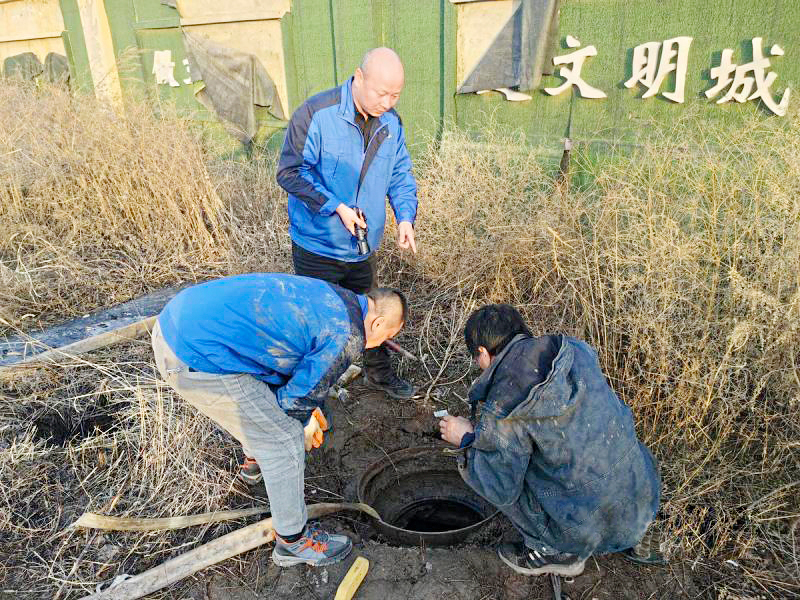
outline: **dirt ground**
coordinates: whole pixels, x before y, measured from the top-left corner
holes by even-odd
[[[554,598],[549,578],[529,578],[515,574],[498,559],[494,549],[502,541],[518,537],[511,524],[500,515],[459,545],[451,547],[402,546],[382,536],[371,519],[359,513],[339,513],[323,519],[324,528],[351,535],[355,550],[345,562],[318,570],[302,566],[279,570],[272,562],[269,544],[209,568],[148,597],[161,599],[226,600],[301,598],[312,600],[334,599],[336,588],[356,555],[370,560],[370,569],[354,600],[387,600],[398,598],[413,600],[520,600],[526,598]],[[468,408],[463,400],[471,373],[459,383],[429,390],[422,385],[422,396],[410,401],[396,401],[379,392],[368,390],[358,380],[348,386],[347,397],[329,401],[325,412],[334,424],[322,447],[306,455],[306,502],[357,502],[357,481],[371,465],[395,451],[415,447],[445,447],[438,438],[433,410],[447,408],[451,414],[467,415]],[[120,573],[135,575],[244,524],[231,523],[200,531],[194,529],[148,539],[127,534],[83,532],[63,547],[43,544],[32,559],[23,547],[0,561],[0,599],[52,598],[53,585],[42,579],[31,582],[32,564],[44,564],[65,573],[56,582],[92,582],[87,585],[68,587],[58,600],[80,599],[99,581],[109,582]],[[674,560],[666,566],[641,566],[629,562],[619,555],[591,557],[582,576],[563,581],[562,598],[573,600],[612,599],[695,599],[754,600],[792,597],[772,590],[755,590],[738,569],[721,558],[710,560]],[[216,486],[197,491],[210,497],[224,496],[223,506],[239,507],[268,502],[263,484],[250,489],[231,488],[238,445],[207,421],[200,419],[193,430],[180,434],[211,443],[208,456],[191,467],[201,472],[207,460],[222,469],[195,473],[200,481],[216,481]],[[64,492],[42,491],[42,499],[62,502],[63,510],[50,531],[56,538],[67,534],[67,526],[89,507],[105,505],[102,501],[82,496],[70,481],[80,474],[71,472],[60,453],[54,453],[61,466],[53,465],[56,474],[44,479],[63,478]],[[148,377],[152,366],[150,349],[144,343],[112,355]],[[113,418],[100,403],[76,417],[71,430],[75,436],[85,429],[106,426]],[[35,423],[39,435],[48,437],[52,444],[67,443],[56,435],[60,429],[48,421],[57,415],[45,410]],[[166,514],[173,515],[203,511],[175,504]],[[35,501],[27,510],[47,517],[52,511]],[[419,381],[420,375],[412,365],[402,364],[402,372]],[[148,502],[131,512],[148,516]],[[90,382],[97,372],[90,368],[82,377]],[[114,486],[130,487],[126,479]],[[193,410],[189,406],[179,406],[173,410]],[[127,510],[122,501],[115,511]],[[82,561],[83,547],[91,546]],[[67,499],[67,490],[79,497]]]
[[[504,518],[498,517],[464,544],[454,547],[400,547],[381,537],[368,518],[344,513],[324,519],[323,525],[333,530],[351,535],[356,546],[347,561],[326,568],[314,569],[303,566],[280,569],[271,562],[269,546],[255,550],[241,557],[247,562],[245,583],[241,578],[218,575],[206,580],[201,576],[185,597],[201,600],[234,600],[301,597],[322,600],[334,597],[338,585],[355,557],[361,555],[370,561],[369,572],[355,596],[355,600],[385,600],[395,598],[414,600],[454,599],[494,599],[553,598],[552,586],[548,577],[531,578],[515,574],[499,560],[494,549],[501,540],[515,538],[514,530]],[[369,465],[393,451],[415,446],[437,445],[432,410],[448,405],[445,401],[427,402],[399,402],[355,383],[350,385],[347,402],[331,401],[327,409],[334,419],[334,431],[322,448],[311,453],[306,468],[306,493],[308,502],[356,500],[356,480]],[[562,597],[574,600],[608,599],[715,598],[711,575],[700,568],[691,571],[691,565],[675,564],[660,567],[634,565],[617,554],[589,559],[583,575],[563,582]],[[459,409],[458,404],[447,406],[454,415]]]

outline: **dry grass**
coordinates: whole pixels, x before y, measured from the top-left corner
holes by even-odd
[[[573,155],[573,188],[554,187],[551,175],[509,135],[489,139],[465,152],[471,141],[464,134],[453,133],[438,152],[428,154],[417,166],[423,200],[419,232],[423,252],[414,268],[442,308],[493,301],[510,302],[524,309],[536,332],[566,331],[593,343],[614,386],[635,411],[640,433],[660,458],[664,475],[667,542],[670,553],[691,556],[715,555],[754,559],[753,571],[769,571],[772,590],[798,590],[797,526],[800,514],[800,214],[800,120],[784,125],[759,119],[738,130],[720,134],[691,119],[666,131],[653,127],[654,135],[645,147],[633,152],[592,156],[584,147]],[[436,338],[440,357],[451,345],[445,342],[460,328],[466,309],[449,315],[443,310]],[[453,365],[466,370],[466,358],[455,353]]]
[[[0,580],[5,591],[16,590],[20,597],[52,597],[57,590],[74,593],[93,588],[96,581],[111,578],[126,569],[136,572],[167,559],[181,546],[223,534],[232,524],[213,525],[193,531],[189,540],[183,532],[133,536],[112,533],[86,532],[66,528],[85,510],[97,510],[107,514],[168,516],[203,512],[252,503],[252,499],[233,489],[231,476],[234,442],[154,379],[149,347],[143,343],[125,351],[95,357],[92,362],[78,361],[59,369],[43,369],[12,380],[4,386],[0,430],[4,441],[0,455],[2,552],[6,559],[0,567]]]
[[[735,131],[719,133],[690,118],[667,131],[654,126],[649,144],[633,152],[595,155],[580,147],[573,153],[572,186],[554,186],[553,175],[513,134],[496,133],[480,142],[453,131],[415,163],[421,198],[418,257],[410,258],[387,243],[382,250],[381,278],[409,291],[414,322],[402,341],[427,359],[415,376],[429,392],[423,403],[452,403],[455,409],[472,374],[460,335],[468,311],[487,301],[513,302],[525,312],[536,332],[563,330],[592,342],[613,385],[635,411],[640,434],[660,457],[665,485],[663,520],[668,552],[694,560],[736,559],[758,593],[774,599],[800,593],[797,538],[800,513],[800,188],[800,123],[760,119]],[[85,100],[0,85],[0,315],[13,327],[27,329],[124,300],[163,284],[225,273],[289,269],[285,197],[274,185],[274,157],[260,156],[249,162],[213,159],[188,124],[172,116],[115,118]],[[88,536],[63,530],[83,509],[128,516],[167,516],[236,506],[249,500],[230,489],[231,443],[157,383],[145,343],[55,368],[40,369],[4,383],[0,393],[0,551],[23,562],[0,563],[3,590],[34,580],[36,596],[73,595],[116,573],[138,571],[167,557],[180,544],[195,544],[229,526],[167,535]]]
[[[131,113],[121,119],[85,97],[74,98],[62,90],[7,83],[0,86],[0,316],[12,326],[32,327],[24,319],[47,322],[55,314],[61,317],[130,298],[147,289],[199,275],[219,266],[228,244],[225,213],[207,169],[204,149],[185,121],[168,115],[156,120],[142,107],[131,106]]]

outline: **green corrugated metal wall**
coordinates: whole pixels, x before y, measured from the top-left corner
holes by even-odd
[[[445,117],[453,114],[455,75],[455,12],[448,0],[419,0],[398,2],[390,0],[294,0],[291,14],[285,17],[287,61],[291,55],[289,90],[291,108],[295,108],[308,96],[342,82],[350,76],[366,51],[373,47],[384,45],[394,48],[403,59],[406,67],[406,85],[398,108],[407,126],[410,142],[421,141],[436,134]]]
[[[712,86],[707,70],[719,64],[721,50],[734,48],[734,63],[750,61],[750,38],[763,36],[766,49],[776,42],[785,50],[785,56],[771,59],[778,77],[773,87],[776,96],[787,86],[793,88],[788,110],[796,110],[800,100],[797,90],[800,83],[800,1],[789,0],[562,0],[560,36],[573,35],[585,45],[596,45],[599,55],[588,59],[583,70],[584,80],[608,93],[605,100],[575,99],[572,128],[575,139],[630,139],[646,133],[646,121],[653,120],[668,124],[695,109],[703,119],[722,124],[739,122],[745,115],[757,112],[768,118],[776,118],[753,102],[718,105],[699,94]],[[492,113],[498,123],[523,128],[531,141],[549,145],[565,135],[570,98],[568,93],[551,98],[539,90],[533,93],[533,101],[517,104],[505,102],[495,94],[489,96],[461,95],[456,100],[457,122],[463,126],[482,121],[484,113]],[[678,36],[693,36],[686,81],[686,101],[683,106],[658,97],[641,100],[642,89],[626,89],[623,84],[631,75],[632,48],[647,41],[661,41]],[[561,78],[544,77],[540,88],[558,86]]]
[[[750,60],[750,39],[763,36],[766,48],[777,42],[785,51],[785,56],[770,59],[778,76],[772,90],[776,96],[787,86],[796,89],[800,81],[800,2],[793,0],[561,0],[560,39],[569,34],[598,49],[598,56],[588,59],[583,70],[585,80],[609,94],[603,101],[575,98],[572,129],[574,139],[635,140],[647,131],[647,120],[669,123],[691,111],[712,122],[733,123],[754,112],[776,119],[756,103],[717,105],[700,94],[711,85],[708,70],[718,64],[722,49],[735,48],[734,63]],[[282,22],[290,110],[294,110],[307,96],[346,80],[368,48],[384,44],[396,49],[406,64],[407,82],[399,106],[412,146],[436,136],[446,121],[478,131],[490,122],[525,131],[530,142],[556,154],[565,134],[571,94],[547,97],[540,88],[557,86],[562,79],[547,75],[529,102],[509,103],[499,93],[456,95],[456,8],[447,0],[295,0]],[[117,58],[126,57],[133,70],[122,74],[126,94],[143,90],[142,81],[152,81],[152,51],[156,49],[172,49],[177,79],[185,76],[181,61],[185,57],[176,11],[155,0],[105,0]],[[680,106],[660,97],[641,99],[642,89],[629,90],[622,85],[630,76],[633,47],[639,44],[687,35],[693,37],[686,83],[686,103]],[[61,0],[77,74],[86,72],[76,0]],[[212,118],[193,97],[194,85],[174,88],[159,85],[158,96],[175,101],[180,108],[202,119]],[[146,50],[137,57],[125,52],[132,46]],[[797,93],[790,103],[790,113],[800,101]]]

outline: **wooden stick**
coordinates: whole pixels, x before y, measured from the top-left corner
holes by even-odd
[[[387,347],[396,352],[400,353],[407,358],[416,361],[420,360],[416,356],[401,346],[397,343],[388,339],[383,342]]]
[[[256,523],[227,534],[142,573],[99,592],[86,596],[81,600],[135,600],[185,578],[202,569],[274,540],[275,533],[272,527],[272,518],[268,518]],[[314,518],[344,510],[356,510],[364,512],[375,518],[379,518],[378,513],[368,505],[357,503],[322,503],[308,506],[308,518]]]

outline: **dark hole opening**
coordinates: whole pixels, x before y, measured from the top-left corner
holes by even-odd
[[[407,530],[421,532],[441,532],[455,530],[470,526],[482,521],[484,517],[476,510],[467,504],[457,500],[447,499],[438,499],[434,498],[416,501],[404,507],[393,521],[392,525]]]

